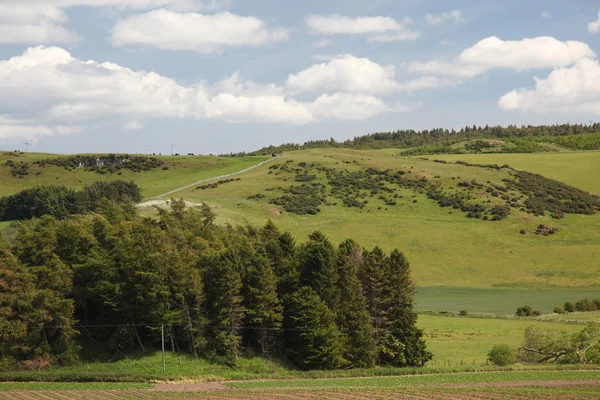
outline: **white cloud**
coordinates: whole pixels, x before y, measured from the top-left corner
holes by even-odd
[[[225,46],[258,46],[273,42],[278,42],[288,40],[288,30],[281,28],[268,28],[263,21],[255,17],[247,17],[225,12],[212,15],[206,15],[195,13],[179,13],[164,9],[159,9],[144,14],[132,15],[117,23],[113,30],[112,39],[113,44],[120,46],[130,44],[144,44],[171,50],[190,50],[202,53],[220,52]]]
[[[191,11],[212,10],[229,6],[230,0],[216,0],[207,1],[191,0],[26,0],[19,2],[15,0],[0,0],[0,44],[7,43],[25,43],[42,44],[73,43],[79,41],[80,37],[75,33],[70,31],[63,26],[68,20],[64,10],[76,6],[103,7],[113,7],[119,9],[145,10],[159,7],[163,7],[179,11]]]
[[[185,85],[153,72],[135,71],[110,62],[83,61],[75,58],[65,49],[40,46],[26,50],[22,55],[0,62],[0,138],[31,138],[74,133],[81,131],[80,127],[98,120],[111,118],[125,121],[124,129],[141,129],[139,120],[155,118],[221,119],[228,122],[253,122],[299,124],[309,123],[325,118],[357,120],[368,118],[379,113],[403,111],[377,96],[375,92],[387,92],[385,85],[394,85],[392,68],[378,66],[365,59],[347,58],[360,67],[354,73],[364,74],[362,84],[359,77],[347,75],[351,82],[339,80],[334,84],[328,84],[311,100],[299,100],[290,95],[285,87],[272,83],[264,84],[243,80],[238,72],[218,82],[212,83],[203,81]],[[345,66],[337,67],[334,62],[333,69],[344,71]],[[29,115],[31,120],[23,121],[21,115]],[[373,81],[373,72],[381,74],[375,76],[380,82]],[[378,85],[374,91],[371,85]]]
[[[369,40],[377,42],[385,42],[405,40],[413,40],[419,37],[419,33],[411,30],[407,26],[413,23],[410,18],[405,18],[401,23],[390,17],[379,16],[373,17],[348,17],[335,14],[336,15],[311,15],[306,18],[305,23],[309,26],[311,35],[337,35],[341,34],[352,35],[369,35]]]
[[[144,125],[138,121],[137,120],[133,120],[131,121],[127,121],[123,126],[124,129],[128,131],[134,131],[139,130],[144,128]]]
[[[452,21],[458,23],[465,22],[466,20],[462,18],[462,14],[460,10],[453,10],[449,12],[444,12],[438,15],[428,14],[425,15],[425,20],[428,24],[433,25],[437,25],[442,24],[448,21]]]
[[[600,11],[598,14],[598,18],[596,21],[588,23],[588,31],[591,33],[600,33]]]
[[[502,96],[498,103],[500,108],[508,110],[516,110],[546,112],[579,112],[588,113],[600,116],[600,63],[593,59],[583,59],[570,67],[556,68],[546,79],[535,78],[535,88],[514,90]]]
[[[408,71],[429,74],[462,77],[473,77],[495,68],[507,68],[519,71],[534,69],[560,67],[568,66],[584,58],[594,57],[596,55],[586,43],[575,41],[569,41],[563,42],[551,37],[526,38],[519,41],[505,41],[493,36],[484,39],[461,53],[458,58],[450,62],[442,61],[432,61],[424,63],[414,62],[409,64]]]
[[[373,62],[367,58],[358,58],[351,55],[343,55],[328,62],[314,65],[296,74],[290,74],[286,82],[286,87],[293,92],[312,92],[326,90],[340,90],[346,92],[373,93],[389,93],[397,90],[398,84],[395,79],[395,67],[391,65],[383,66]]]
[[[541,14],[541,17],[545,19],[551,19],[553,17],[549,12],[545,11],[544,10]]]

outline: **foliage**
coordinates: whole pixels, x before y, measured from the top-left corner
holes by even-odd
[[[100,174],[111,174],[116,173],[122,170],[130,170],[134,172],[148,171],[162,166],[164,163],[155,157],[111,154],[106,155],[79,155],[66,157],[52,158],[35,161],[34,164],[44,167],[52,165],[69,169],[84,168],[87,170],[96,172]]]
[[[488,354],[488,360],[492,363],[496,365],[501,366],[511,365],[516,363],[516,355],[515,350],[508,345],[504,344],[496,345],[492,348]]]
[[[140,189],[134,182],[127,182],[118,180],[111,182],[103,182],[99,181],[85,187],[80,191],[75,191],[64,186],[40,186],[30,189],[26,189],[14,195],[0,198],[0,220],[19,220],[48,215],[61,219],[69,215],[97,210],[105,200],[121,203],[134,203],[142,200]]]
[[[214,224],[215,213],[205,203],[200,210],[186,208],[183,200],[171,200],[171,209],[159,209],[157,219],[143,218],[130,205],[101,201],[96,213],[71,215],[60,220],[48,215],[14,224],[6,249],[0,255],[0,314],[0,355],[15,365],[19,361],[45,357],[62,364],[76,361],[78,352],[74,339],[80,333],[85,352],[92,344],[111,354],[160,348],[163,328],[167,343],[194,356],[221,358],[228,367],[237,366],[241,354],[256,354],[279,358],[286,357],[302,369],[322,369],[372,367],[376,362],[376,338],[358,276],[362,261],[360,246],[348,239],[336,249],[323,234],[314,231],[307,242],[297,247],[289,233],[281,233],[271,221],[260,229],[249,226],[219,226]],[[386,340],[393,339],[390,349],[399,353],[395,365],[424,365],[427,353],[416,324],[416,315],[412,309],[413,285],[410,280],[408,263],[398,251],[385,258],[385,300],[380,312],[389,314]]]

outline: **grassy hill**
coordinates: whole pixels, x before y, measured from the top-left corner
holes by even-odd
[[[510,207],[510,215],[500,221],[483,221],[481,217],[492,219],[491,208],[504,206],[503,191],[496,197],[488,189],[508,185],[504,180],[515,180],[514,169],[455,164],[459,159],[474,164],[507,164],[516,169],[538,173],[595,194],[600,194],[600,181],[593,177],[600,167],[600,152],[571,152],[547,154],[472,154],[399,157],[399,150],[355,150],[330,148],[286,152],[277,160],[240,175],[241,179],[217,185],[201,185],[178,192],[175,196],[197,203],[207,201],[215,210],[220,222],[261,225],[271,218],[281,229],[291,231],[301,241],[310,233],[319,229],[337,243],[350,236],[367,248],[378,245],[388,251],[399,247],[411,260],[415,280],[420,289],[416,302],[420,309],[441,309],[509,313],[517,305],[528,304],[547,312],[564,301],[592,297],[600,285],[600,213],[590,215],[566,213],[562,219],[554,219],[548,211],[541,217],[522,210],[523,204],[528,197],[515,188],[507,189],[506,196],[517,199],[518,207]],[[141,185],[145,199],[206,178],[242,170],[265,160],[271,156],[238,157],[187,156],[183,157],[156,157],[161,163],[160,167],[141,172],[101,173],[83,168],[68,169],[54,165],[40,166],[32,162],[57,158],[63,156],[31,153],[16,156],[4,152],[0,157],[1,166],[9,160],[30,162],[30,172],[21,178],[13,177],[10,167],[0,166],[0,195],[5,195],[40,184],[63,184],[77,188],[97,180],[132,179]],[[478,218],[466,218],[468,213],[451,207],[442,207],[427,195],[432,186],[449,196],[462,197],[465,205],[478,205],[487,208]],[[320,210],[315,215],[301,215],[285,210],[316,196],[325,200],[312,208]],[[317,191],[298,195],[285,192],[304,185]],[[551,235],[535,234],[540,224],[559,230]],[[362,176],[358,190],[355,182],[345,186],[334,186]],[[366,190],[372,180],[379,186],[375,195]],[[364,175],[368,167],[388,175]],[[345,202],[352,198],[361,202],[349,207]],[[428,182],[422,187],[417,186],[424,177]],[[287,196],[292,202],[281,200]]]
[[[414,276],[419,286],[444,286],[478,288],[492,287],[537,288],[546,289],[599,287],[600,249],[597,244],[600,239],[600,214],[592,215],[567,214],[557,221],[549,216],[536,216],[513,208],[507,219],[495,222],[466,218],[464,212],[441,207],[424,194],[401,188],[395,191],[401,196],[395,206],[388,206],[376,196],[365,198],[370,202],[361,208],[343,206],[342,201],[328,195],[326,202],[333,205],[321,205],[318,215],[298,215],[284,210],[281,206],[270,204],[271,200],[281,197],[285,188],[296,185],[294,173],[275,172],[267,164],[243,175],[243,180],[211,189],[189,189],[177,195],[194,202],[206,201],[214,206],[221,222],[262,224],[271,218],[283,229],[293,232],[301,239],[314,230],[321,230],[337,242],[351,236],[367,247],[378,245],[389,251],[395,247],[402,249],[412,262]],[[352,172],[372,168],[411,171],[412,177],[424,177],[440,183],[442,187],[455,189],[458,182],[475,180],[482,183],[501,184],[503,179],[511,178],[510,171],[440,163],[415,157],[395,157],[396,151],[361,151],[337,149],[317,149],[285,153],[277,163],[296,167],[301,163]],[[600,153],[568,153],[558,167],[555,176],[569,177],[569,168],[576,175],[587,176],[590,183],[582,188],[594,189],[594,166],[600,159]],[[561,230],[558,234],[546,236],[532,234],[541,223]],[[483,190],[476,190],[471,192],[476,201],[498,203],[498,199],[491,197]],[[489,155],[472,157],[495,157],[510,156],[509,161],[521,160],[521,165],[527,165],[527,158],[538,155]],[[321,182],[330,189],[322,173],[317,173],[316,182]],[[534,172],[548,173],[552,166],[540,166]],[[257,194],[265,198],[247,199]],[[576,178],[573,183],[577,184],[583,178]],[[519,234],[523,228],[528,234]]]
[[[15,193],[24,189],[40,185],[63,185],[79,189],[86,185],[99,180],[106,181],[119,179],[128,180],[133,180],[141,187],[143,195],[146,199],[203,179],[226,174],[242,170],[270,158],[266,156],[230,157],[202,156],[158,156],[152,157],[160,162],[160,166],[145,171],[137,172],[125,168],[113,173],[103,173],[85,168],[74,168],[52,165],[40,165],[35,162],[72,158],[69,156],[39,153],[17,153],[0,151],[0,195],[4,196]],[[13,168],[6,166],[7,162],[26,165],[27,175],[13,175]],[[125,154],[118,157],[126,158]]]

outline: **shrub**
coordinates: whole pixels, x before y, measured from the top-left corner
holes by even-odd
[[[501,345],[496,345],[492,348],[488,354],[488,360],[492,363],[498,366],[504,366],[511,365],[516,363],[516,353],[509,345],[503,344]]]
[[[517,317],[531,316],[533,315],[533,311],[531,307],[526,305],[526,306],[519,307],[516,312]]]
[[[466,310],[461,310],[459,313],[460,316],[466,316],[468,314]]]
[[[559,314],[563,314],[565,313],[565,309],[561,306],[556,306],[553,311],[554,313]]]
[[[533,310],[532,312],[532,316],[539,316],[543,313],[539,310]]]
[[[573,303],[571,302],[565,302],[564,307],[565,312],[573,312],[575,311],[575,307]]]

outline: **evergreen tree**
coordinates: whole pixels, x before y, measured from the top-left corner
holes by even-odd
[[[335,369],[347,364],[343,357],[344,349],[344,341],[335,323],[335,316],[311,287],[303,287],[291,296],[286,307],[284,324],[285,332],[286,353],[289,359],[301,369]]]
[[[309,241],[301,246],[299,257],[300,286],[311,286],[319,296],[331,310],[335,310],[339,303],[338,276],[337,268],[335,262],[335,251],[331,243],[322,233],[317,231],[309,235]]]
[[[403,254],[395,249],[390,255],[387,265],[385,282],[388,287],[385,291],[388,297],[388,321],[390,334],[404,345],[404,352],[403,357],[397,357],[393,364],[399,366],[422,366],[432,358],[432,354],[426,350],[426,346],[422,336],[422,331],[416,327],[417,315],[414,309],[414,302],[415,286],[410,275],[410,264]],[[395,354],[398,349],[392,349]]]
[[[337,259],[339,278],[338,284],[342,300],[336,310],[337,320],[337,325],[345,337],[345,351],[344,356],[354,368],[369,368],[374,366],[376,359],[376,347],[374,337],[374,332],[366,306],[366,301],[363,294],[361,284],[358,278],[358,270],[363,261],[360,247],[351,240],[346,240],[340,246]]]
[[[374,330],[375,339],[378,341],[384,336],[387,330],[388,321],[387,312],[388,305],[385,291],[386,289],[386,271],[386,255],[379,247],[375,247],[372,251],[363,250],[363,266],[359,271],[359,276],[361,281],[367,304],[367,309],[369,313]]]
[[[251,264],[247,269],[245,277],[245,307],[246,311],[245,320],[245,327],[249,328],[246,332],[247,344],[252,347],[258,346],[261,354],[271,355],[275,349],[276,340],[281,331],[283,316],[283,309],[277,295],[277,282],[268,258],[261,254],[257,254],[253,259]]]
[[[217,354],[225,356],[233,364],[238,357],[241,339],[240,332],[243,324],[244,314],[242,290],[242,280],[240,272],[241,259],[233,250],[229,249],[212,262],[209,268],[209,274],[206,281],[207,287],[207,305],[209,309],[209,321],[212,326],[212,336],[213,342],[212,347]]]

